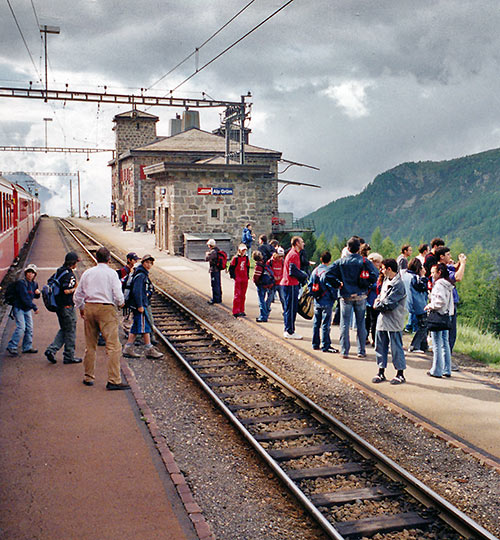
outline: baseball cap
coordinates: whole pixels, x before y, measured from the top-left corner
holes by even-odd
[[[30,264],[24,269],[24,273],[31,271],[37,274],[38,270],[36,265],[34,264]]]
[[[78,257],[77,253],[73,252],[68,252],[65,257],[65,259],[64,263],[66,264],[70,264],[70,265],[80,261],[79,257]]]
[[[138,253],[133,252],[129,252],[126,256],[127,260],[134,260],[136,261],[140,259],[140,257],[136,254]]]
[[[216,245],[216,241],[213,239],[209,239],[207,242],[207,246],[214,247]]]
[[[153,256],[149,254],[145,255],[144,255],[141,260],[142,263],[147,261],[150,260],[154,262],[155,260]]]
[[[282,247],[278,247],[276,251],[278,255],[284,255],[285,253],[283,248]]]

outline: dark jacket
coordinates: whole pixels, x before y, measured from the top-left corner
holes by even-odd
[[[38,283],[35,281],[29,281],[24,278],[16,281],[16,297],[13,306],[24,311],[29,311],[32,309],[37,312],[37,306],[33,303],[34,298],[39,298],[41,294],[35,294],[35,290],[38,289]]]
[[[274,249],[269,243],[263,243],[258,246],[258,251],[263,255],[264,261],[265,262],[267,262],[272,256],[275,250]]]
[[[149,278],[149,273],[142,264],[139,264],[135,270],[130,294],[131,296],[131,307],[137,309],[142,307],[145,308],[150,305],[150,301],[153,293],[154,288]]]
[[[344,283],[340,290],[340,294],[344,299],[353,295],[360,295],[367,294],[368,289],[360,287],[359,283],[359,279],[363,266],[363,257],[358,254],[353,254],[349,253],[347,256],[335,261],[325,275],[325,280],[329,282],[329,279],[334,278]],[[376,283],[378,276],[378,271],[369,259],[365,259],[370,278],[370,285]]]
[[[220,270],[217,264],[217,256],[219,249],[216,245],[215,247],[211,248],[207,253],[205,259],[209,264],[209,272],[213,273],[214,272],[220,272]]]
[[[74,293],[69,294],[65,294],[64,291],[75,287],[77,282],[76,277],[73,271],[69,268],[65,266],[61,266],[56,272],[56,277],[58,278],[63,274],[60,280],[60,294],[56,297],[56,301],[59,307],[64,308],[74,306],[73,295]]]

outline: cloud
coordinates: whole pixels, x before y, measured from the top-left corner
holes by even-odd
[[[347,115],[352,118],[359,118],[368,115],[369,113],[366,101],[366,89],[370,87],[372,83],[361,81],[346,81],[336,85],[332,85],[322,91],[322,93],[335,101],[340,108],[344,110]]]

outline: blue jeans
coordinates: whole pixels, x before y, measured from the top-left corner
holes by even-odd
[[[349,354],[350,346],[349,330],[351,323],[353,310],[356,320],[357,332],[358,354],[366,354],[366,340],[367,334],[365,324],[365,320],[366,298],[358,299],[350,299],[340,298],[340,309],[341,313],[340,322],[340,340],[341,352],[344,356]]]
[[[375,349],[377,362],[378,367],[384,369],[387,367],[389,344],[390,342],[392,361],[393,365],[396,370],[402,370],[406,369],[406,362],[403,347],[402,336],[402,332],[393,332],[377,330],[376,335]]]
[[[436,332],[432,331],[431,334],[433,342],[433,363],[429,373],[436,376],[451,375],[451,353],[449,341],[449,329]]]
[[[282,287],[283,295],[285,300],[283,318],[284,316],[284,329],[287,333],[291,334],[295,334],[295,323],[298,307],[299,285],[286,285]]]
[[[70,361],[74,360],[77,318],[75,307],[62,307],[56,312],[60,328],[53,341],[47,348],[46,350],[54,354],[55,355],[61,348],[64,344],[63,360]]]
[[[215,272],[210,272],[211,283],[212,293],[212,299],[213,303],[222,303],[222,299],[221,278],[220,271]]]
[[[259,319],[262,321],[267,321],[270,311],[269,302],[268,302],[270,294],[271,289],[262,287],[257,285],[257,290],[259,302],[259,310],[260,308]]]
[[[32,310],[26,311],[19,308],[13,307],[13,316],[16,323],[16,328],[7,346],[8,349],[16,351],[22,336],[23,336],[22,347],[23,352],[32,349],[33,331],[33,325]]]
[[[322,350],[328,350],[331,346],[330,329],[332,316],[333,304],[322,305],[315,303],[313,327],[312,345],[314,349],[320,349],[320,330],[321,328]]]
[[[408,332],[416,332],[418,329],[418,323],[416,314],[412,312],[409,312],[408,322],[405,328]]]

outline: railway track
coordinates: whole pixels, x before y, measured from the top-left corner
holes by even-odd
[[[249,443],[330,537],[337,540],[371,537],[384,538],[400,538],[403,530],[406,538],[499,540],[491,534],[310,400],[162,289],[157,288],[152,300],[155,330],[161,340],[224,413]],[[67,220],[62,225],[91,257],[101,244],[94,238]],[[124,263],[119,257],[112,254],[118,265]]]

